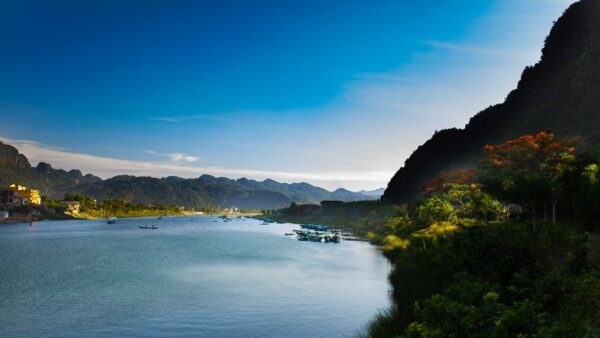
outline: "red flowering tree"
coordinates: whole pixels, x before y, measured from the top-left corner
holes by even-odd
[[[438,176],[430,180],[423,184],[420,190],[424,192],[426,196],[429,196],[446,192],[451,189],[452,185],[468,185],[476,182],[478,172],[477,168],[471,167],[464,168],[455,168],[443,172]]]
[[[552,222],[556,223],[557,204],[561,199],[564,189],[564,177],[573,170],[575,146],[579,141],[575,139],[557,141],[554,134],[549,131],[543,131],[533,135],[526,135],[495,146],[486,146],[487,157],[481,162],[480,181],[488,190],[494,192],[505,199],[522,205],[530,210],[535,228],[537,208],[546,207],[549,203],[552,207]]]

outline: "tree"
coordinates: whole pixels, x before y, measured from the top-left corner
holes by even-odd
[[[76,201],[81,203],[81,210],[83,211],[95,208],[97,204],[95,199],[94,199],[90,196],[82,194],[76,193],[71,193],[67,192],[64,196],[64,200],[67,201]]]
[[[564,190],[564,177],[572,171],[575,160],[575,146],[579,141],[575,139],[569,140],[556,141],[553,133],[549,131],[543,131],[533,135],[526,135],[495,146],[488,145],[484,148],[488,156],[480,163],[480,182],[490,191],[509,201],[518,203],[530,209],[535,231],[537,207],[543,206],[545,210],[549,202],[552,206],[552,221],[556,223],[557,204],[563,196]]]
[[[449,190],[454,185],[468,185],[476,182],[478,172],[477,168],[469,167],[463,168],[454,168],[443,172],[437,177],[430,180],[423,185],[421,189],[428,196],[445,192]]]
[[[501,202],[495,199],[481,189],[481,185],[475,184],[452,184],[447,192],[443,196],[454,206],[459,218],[466,218],[475,219],[479,221],[488,222],[504,220],[508,216],[508,212],[507,208],[503,206]]]
[[[443,198],[439,196],[435,196],[430,198],[424,203],[417,208],[417,212],[418,218],[421,222],[428,224],[438,221],[447,221],[452,222],[456,221],[457,216],[455,210],[450,202]]]
[[[503,206],[500,202],[482,190],[480,185],[476,184],[447,184],[442,187],[445,193],[436,195],[428,199],[417,208],[417,215],[420,222],[428,224],[445,221],[457,224],[472,224],[482,222],[491,222],[504,220],[508,215],[507,208]]]
[[[568,213],[571,218],[578,221],[588,230],[593,230],[599,228],[600,222],[598,215],[600,215],[600,167],[596,162],[598,161],[585,153],[577,156],[575,168],[566,178],[563,187],[565,196],[562,200],[569,201],[568,205],[561,205],[561,209],[564,213]]]

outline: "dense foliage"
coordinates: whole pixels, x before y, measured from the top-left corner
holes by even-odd
[[[375,337],[403,336],[408,337],[570,337],[596,336],[600,334],[600,263],[597,259],[600,250],[600,226],[589,220],[600,215],[600,210],[594,206],[600,196],[598,165],[590,156],[576,153],[573,142],[568,140],[557,141],[551,132],[546,131],[533,135],[526,135],[499,145],[486,147],[487,156],[480,162],[478,183],[460,185],[451,183],[437,193],[416,201],[403,212],[388,220],[386,232],[381,235],[384,251],[395,265],[389,279],[394,287],[394,306],[387,312],[380,314],[369,327],[368,335]],[[563,211],[557,217],[536,219],[536,208],[550,204]]]
[[[112,217],[152,216],[155,215],[174,215],[178,214],[183,210],[181,207],[173,205],[158,205],[134,203],[125,200],[117,199],[106,199],[102,201],[97,201],[90,196],[82,194],[66,193],[64,197],[65,201],[76,201],[80,203],[80,214],[86,215],[99,218]]]
[[[411,236],[409,244],[385,248],[395,267],[389,279],[394,287],[394,307],[387,313],[380,315],[370,326],[369,335],[375,337],[406,336],[413,337],[506,337],[523,336],[579,337],[600,333],[600,275],[587,256],[590,244],[584,235],[562,226],[542,225],[535,234],[522,224],[513,222],[472,226],[468,229],[454,228],[452,234],[444,233]]]
[[[506,199],[528,207],[535,223],[538,209],[543,206],[546,214],[549,204],[552,208],[552,222],[556,224],[556,208],[559,201],[563,200],[572,183],[571,177],[583,174],[577,168],[574,154],[576,141],[566,141],[556,142],[553,133],[545,131],[534,135],[523,136],[496,146],[485,146],[488,155],[482,163],[480,181],[485,185],[487,189]]]

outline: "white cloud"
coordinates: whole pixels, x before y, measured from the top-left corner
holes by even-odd
[[[145,152],[149,154],[163,157],[167,157],[172,162],[194,163],[201,159],[199,157],[187,155],[183,153],[178,152],[170,153],[163,153],[157,152],[153,150],[146,150]]]
[[[179,161],[187,162],[192,163],[190,162],[195,162],[199,160],[199,157],[197,157],[186,155],[182,153],[172,153],[168,155],[170,155],[171,161],[176,162],[181,162]]]

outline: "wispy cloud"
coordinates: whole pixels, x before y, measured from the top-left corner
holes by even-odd
[[[14,146],[29,158],[32,163],[36,163],[42,161],[50,163],[53,167],[66,169],[77,168],[86,173],[92,173],[104,178],[125,174],[130,175],[160,177],[172,176],[195,177],[205,174],[235,178],[245,177],[259,180],[263,180],[268,178],[288,183],[303,181],[331,189],[344,186],[367,185],[383,186],[394,173],[389,171],[359,171],[353,172],[331,171],[297,172],[258,170],[219,167],[215,166],[207,167],[193,166],[176,161],[162,162],[129,160],[91,155],[83,153],[74,152],[50,146],[30,140],[11,139],[0,137],[0,141]]]
[[[184,122],[179,118],[171,117],[149,117],[148,120],[153,121],[161,122],[174,123],[180,123]]]
[[[505,50],[482,46],[471,45],[452,42],[444,41],[431,40],[422,41],[424,44],[434,48],[440,49],[444,49],[463,53],[467,53],[487,55],[498,56],[521,57],[525,55],[528,56],[532,53],[528,50]]]
[[[163,153],[152,150],[146,150],[145,152],[149,154],[168,158],[172,162],[194,163],[201,159],[199,158],[201,157],[186,155],[188,154],[178,152],[170,153]]]

